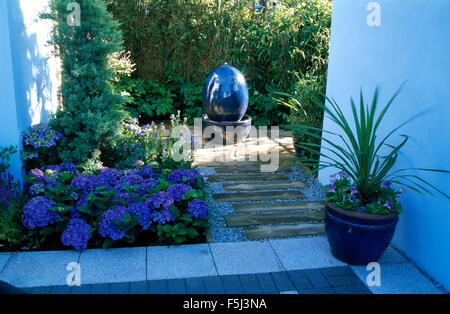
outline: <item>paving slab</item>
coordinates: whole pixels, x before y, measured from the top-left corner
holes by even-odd
[[[272,192],[242,192],[232,193],[214,194],[213,197],[215,201],[220,202],[228,202],[251,201],[255,201],[278,200],[301,199],[305,198],[305,195],[299,191],[277,191],[276,193]]]
[[[1,273],[5,266],[11,255],[11,253],[0,253],[0,273]]]
[[[109,294],[110,292],[110,286],[112,286],[108,283],[101,283],[99,284],[92,284],[91,287],[91,294]]]
[[[204,278],[200,277],[201,278],[196,277],[198,278],[187,278],[185,279],[186,285],[186,290],[188,294],[206,294],[206,289],[204,281]]]
[[[168,280],[154,280],[150,282],[149,283],[149,294],[167,294],[168,290]]]
[[[237,173],[239,174],[244,172],[249,173],[258,173],[262,172],[261,170],[261,166],[250,166],[243,165],[241,166],[227,166],[223,167],[215,168],[214,169],[217,174],[232,174]],[[284,166],[279,166],[277,170],[271,173],[284,173],[293,171],[288,167]]]
[[[268,240],[281,261],[286,270],[312,269],[316,268],[331,267],[346,266],[346,264],[333,257],[330,251],[329,245],[325,237],[316,237],[312,238],[280,239],[276,239]]]
[[[332,286],[319,269],[308,269],[304,271],[304,272],[306,276],[312,284],[314,288],[320,289],[323,288],[329,288]]]
[[[310,221],[324,221],[324,213],[319,211],[307,211],[305,212],[276,213],[257,213],[237,215],[228,215],[224,217],[228,227],[237,227],[257,225],[271,224],[282,223],[305,222]]]
[[[381,285],[379,286],[367,287],[375,294],[442,294],[442,291],[438,288],[419,271],[409,263],[394,263],[392,264],[381,264]],[[365,266],[350,266],[354,271],[367,286],[366,280],[371,271],[368,271]]]
[[[211,277],[206,277],[204,278],[204,282],[207,294],[224,294],[225,292],[222,280],[219,276],[209,276]]]
[[[271,274],[271,276],[277,288],[281,293],[285,292],[289,292],[296,291],[294,286],[292,282],[287,274],[287,272],[276,272]]]
[[[83,284],[125,282],[146,280],[146,247],[140,247],[138,248],[99,249],[86,250],[80,255],[81,278]]]
[[[240,274],[271,272],[283,271],[283,268],[267,240],[262,242],[251,242],[229,243],[211,243],[210,246],[219,275]]]
[[[378,263],[381,264],[389,264],[404,263],[408,263],[408,261],[400,254],[394,249],[390,246],[385,250],[385,251],[380,259],[379,259]]]
[[[62,285],[66,285],[66,279],[70,272],[66,270],[67,264],[78,261],[80,253],[73,251],[49,251],[47,252],[27,252],[13,253],[8,263],[0,275],[0,280],[20,288]]]
[[[227,275],[222,277],[221,277],[223,284],[225,293],[228,294],[243,294],[244,292],[241,282],[241,281],[238,276],[239,275]]]
[[[92,286],[88,284],[84,284],[80,286],[73,286],[71,289],[70,294],[90,294]]]
[[[301,181],[290,181],[286,182],[263,182],[241,183],[223,183],[223,189],[228,191],[249,190],[268,190],[273,189],[271,190],[292,189],[305,188],[306,184]]]
[[[147,281],[142,281],[138,282],[131,282],[130,285],[130,294],[148,294],[149,292],[149,282]]]
[[[254,181],[289,181],[287,176],[283,174],[258,173],[252,174],[244,173],[239,174],[225,175],[206,176],[207,181],[212,182],[236,182],[243,181],[247,182]]]
[[[196,244],[194,245],[168,246],[147,247],[148,253],[147,274],[149,280],[197,277],[213,276],[217,275],[210,249],[208,244]]]
[[[291,224],[269,225],[261,225],[253,227],[245,227],[245,232],[249,240],[255,240],[277,238],[286,238],[291,237],[306,236],[319,235],[325,233],[325,229],[324,224],[320,223],[316,223],[312,224]]]
[[[72,288],[67,285],[63,285],[65,286],[54,286],[51,291],[51,294],[70,294]]]
[[[263,291],[256,276],[256,274],[243,274],[245,275],[240,275],[238,276],[241,282],[245,294],[259,294],[263,293]]]
[[[186,294],[186,284],[185,279],[180,278],[178,279],[173,279],[167,280],[168,290],[168,294]]]
[[[116,283],[111,283],[110,292],[112,294],[129,294],[130,288],[130,283],[128,282],[120,282]]]
[[[279,292],[274,282],[270,273],[262,273],[260,274],[256,274],[256,276],[260,285],[264,294],[278,294]]]
[[[304,289],[312,289],[313,287],[311,283],[306,276],[303,270],[291,270],[293,271],[288,271],[288,275],[291,281],[294,285],[297,291],[298,290],[301,294]]]
[[[284,202],[280,202],[272,201],[274,202],[254,203],[249,203],[233,204],[236,213],[258,212],[275,211],[284,211],[307,210],[323,210],[325,205],[321,202],[294,201]]]

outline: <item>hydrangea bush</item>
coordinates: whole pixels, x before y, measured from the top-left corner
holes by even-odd
[[[28,236],[35,239],[34,243],[42,243],[51,235],[59,236],[62,244],[81,251],[88,247],[108,247],[119,241],[133,242],[144,232],[152,232],[157,235],[160,241],[171,243],[181,243],[204,235],[205,229],[209,224],[210,212],[203,193],[204,179],[195,169],[186,169],[182,168],[158,172],[149,165],[134,168],[123,171],[113,168],[104,168],[94,174],[77,173],[75,165],[68,163],[30,170],[27,177],[28,185],[27,193],[31,199],[25,204],[22,216],[23,225],[29,232]]]
[[[59,131],[54,130],[47,124],[39,124],[30,127],[29,129],[23,132],[23,145],[24,149],[21,153],[21,157],[24,163],[25,169],[38,168],[43,166],[46,164],[56,162],[56,147],[58,142],[63,136]]]

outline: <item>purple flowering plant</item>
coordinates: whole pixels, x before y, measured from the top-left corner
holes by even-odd
[[[21,187],[20,182],[16,181],[9,171],[11,155],[16,153],[17,149],[13,146],[0,148],[0,247],[14,248],[22,242],[24,238],[24,231],[21,221],[21,217],[23,210],[23,197],[20,192]]]
[[[24,227],[28,229],[30,236],[38,239],[38,243],[45,241],[46,237],[52,234],[58,234],[63,244],[81,251],[89,247],[109,247],[119,241],[132,243],[144,234],[156,234],[161,241],[171,243],[182,243],[190,239],[194,239],[204,233],[205,228],[209,225],[210,214],[208,206],[204,199],[204,180],[196,170],[186,169],[165,170],[160,173],[148,165],[123,171],[112,168],[102,168],[96,173],[78,173],[73,165],[65,163],[32,170],[28,173],[28,193],[31,198],[26,205],[22,219]]]
[[[56,146],[58,142],[63,136],[63,134],[53,129],[47,124],[42,124],[32,126],[27,130],[22,133],[23,139],[23,145],[24,149],[21,153],[21,157],[25,164],[26,169],[38,168],[50,163],[57,162]]]
[[[121,160],[118,166],[120,168],[141,166],[143,164],[148,164],[152,163],[159,166],[162,169],[175,169],[179,167],[190,168],[193,160],[192,151],[192,140],[193,136],[186,125],[186,121],[180,120],[180,112],[176,115],[172,115],[169,129],[165,128],[164,124],[158,125],[152,122],[150,125],[139,126],[139,121],[135,118],[131,118],[122,123],[122,138],[120,146]],[[173,154],[176,150],[183,158],[175,158]]]
[[[406,192],[405,188],[396,189],[391,181],[387,181],[379,186],[376,193],[377,197],[371,201],[367,202],[357,188],[357,185],[352,182],[350,178],[345,172],[342,171],[330,176],[330,184],[324,187],[326,194],[325,201],[333,203],[336,206],[348,210],[362,212],[370,214],[378,214],[401,213],[402,209],[399,198],[402,193]]]

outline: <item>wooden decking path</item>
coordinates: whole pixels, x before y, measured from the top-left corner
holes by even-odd
[[[302,167],[299,160],[295,155],[292,136],[290,132],[280,130],[280,137],[276,139],[268,137],[257,139],[249,138],[243,143],[213,148],[198,149],[194,154],[195,166],[205,166],[214,167],[216,174],[206,178],[210,182],[221,182],[226,193],[213,194],[213,199],[217,202],[232,202],[236,215],[224,216],[228,228],[243,227],[249,240],[317,235],[324,232],[324,205],[320,202],[303,201],[305,197],[300,189],[306,187],[305,181],[290,181],[288,175],[292,169],[286,165],[297,165]],[[280,165],[276,171],[270,172],[261,172],[261,166],[270,163],[266,156],[278,152]],[[261,157],[261,153],[266,155]]]

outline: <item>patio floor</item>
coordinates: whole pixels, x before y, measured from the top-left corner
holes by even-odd
[[[41,252],[0,253],[0,280],[22,288],[40,288],[31,290],[35,293],[50,293],[56,285],[55,293],[66,285],[66,278],[70,272],[66,268],[69,263],[76,262],[80,264],[82,286],[72,289],[74,293],[81,291],[95,293],[94,287],[98,288],[98,284],[102,284],[106,293],[114,293],[115,289],[131,292],[138,285],[146,289],[158,282],[162,287],[161,293],[168,292],[163,287],[177,287],[174,291],[189,293],[188,284],[195,282],[205,285],[207,281],[220,279],[224,286],[226,278],[240,278],[241,288],[245,288],[248,281],[250,286],[255,284],[254,278],[266,278],[267,281],[258,282],[257,286],[264,292],[271,284],[267,274],[271,274],[271,281],[275,280],[273,276],[283,276],[286,272],[293,284],[291,274],[299,271],[308,278],[303,288],[297,285],[295,290],[278,289],[272,293],[286,292],[301,293],[325,292],[324,288],[330,288],[329,293],[344,292],[346,286],[348,293],[362,293],[369,271],[364,267],[347,265],[337,260],[331,255],[326,238],[316,237],[228,243],[217,243],[162,247],[123,248],[102,250],[94,249],[79,253],[73,251]],[[443,293],[418,270],[392,248],[388,249],[379,262],[381,266],[381,285],[377,287],[367,287],[372,293]],[[343,278],[341,284],[337,283],[339,279],[330,279],[323,272],[323,268],[350,269],[356,274],[354,278]],[[325,287],[319,287],[305,274],[314,273],[313,269],[321,269],[320,273],[326,277],[323,281]],[[355,281],[356,275],[361,281]]]

